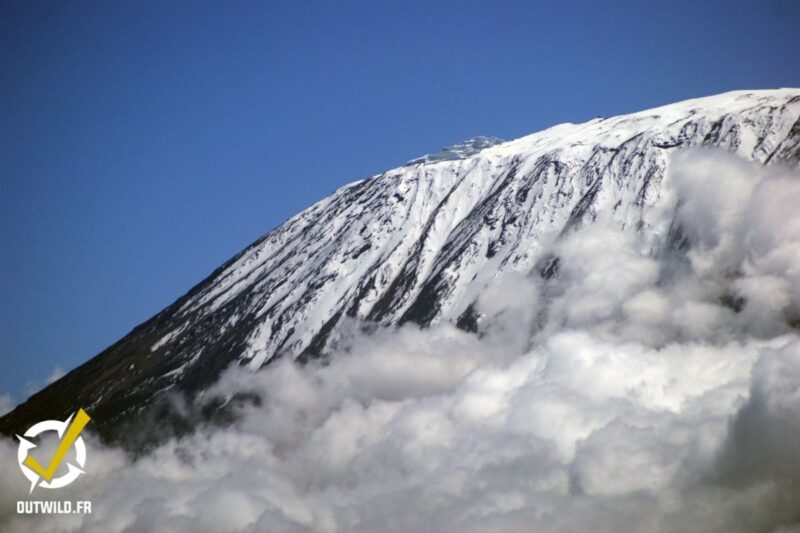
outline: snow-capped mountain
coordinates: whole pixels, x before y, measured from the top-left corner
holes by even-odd
[[[483,288],[500,272],[513,271],[551,276],[557,266],[545,253],[547,243],[576,228],[600,219],[658,237],[650,209],[658,200],[671,152],[683,147],[711,145],[764,164],[782,162],[797,165],[800,160],[800,89],[759,91],[739,91],[677,103],[637,113],[576,124],[562,124],[513,141],[477,137],[370,178],[347,185],[280,225],[237,255],[175,302],[105,351],[34,396],[0,421],[0,432],[22,431],[31,421],[67,415],[80,405],[91,412],[101,434],[116,441],[119,424],[174,390],[192,395],[208,386],[232,363],[257,369],[282,356],[304,361],[326,354],[349,318],[388,326],[412,321],[424,326],[447,320],[469,330],[475,326],[474,302]]]

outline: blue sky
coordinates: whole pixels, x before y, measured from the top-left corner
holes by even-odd
[[[177,298],[228,258],[280,222],[340,186],[477,134],[514,138],[560,122],[577,122],[734,89],[800,86],[800,3],[792,1],[622,2],[122,2],[24,2],[0,3],[0,291],[0,388],[19,401],[57,367],[69,369],[90,358]]]

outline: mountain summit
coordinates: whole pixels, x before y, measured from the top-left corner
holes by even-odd
[[[441,161],[448,161],[462,159],[476,154],[484,149],[506,142],[499,138],[495,137],[476,136],[465,141],[461,142],[449,147],[444,148],[438,152],[420,157],[407,162],[404,166],[408,166]]]
[[[672,152],[687,147],[715,147],[759,163],[797,165],[800,160],[800,89],[732,92],[673,104],[632,114],[574,124],[563,124],[510,142],[480,136],[341,189],[278,226],[216,270],[177,301],[138,327],[112,346],[36,394],[0,420],[1,433],[23,432],[33,421],[67,416],[81,406],[91,413],[98,431],[109,441],[122,441],[120,428],[148,416],[170,416],[164,405],[171,392],[190,400],[215,381],[230,364],[259,369],[280,356],[304,362],[327,354],[351,320],[388,326],[411,322],[426,326],[445,320],[474,331],[480,318],[473,308],[477,297],[498,273],[514,271],[546,277],[558,274],[558,259],[547,255],[545,243],[598,220],[653,236],[654,254],[659,236],[652,210],[660,196]]]

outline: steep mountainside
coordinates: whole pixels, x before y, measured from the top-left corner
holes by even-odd
[[[96,429],[111,440],[118,440],[120,427],[147,406],[155,404],[170,390],[190,395],[212,383],[223,369],[235,362],[257,370],[276,357],[291,357],[303,361],[326,354],[346,317],[387,325],[412,321],[424,325],[448,320],[468,329],[474,326],[473,301],[497,272],[512,270],[552,275],[555,265],[542,253],[545,242],[602,217],[621,227],[654,230],[648,209],[658,199],[670,153],[685,146],[714,146],[765,164],[800,162],[800,89],[740,91],[678,103],[633,114],[575,124],[563,124],[507,143],[494,138],[476,138],[363,181],[351,183],[280,225],[219,268],[191,291],[102,353],[37,394],[0,421],[0,432],[21,432],[34,420],[62,417],[80,406],[92,413]]]

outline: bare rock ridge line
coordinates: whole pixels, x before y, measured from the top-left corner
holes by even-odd
[[[732,92],[678,103],[636,113],[578,124],[562,124],[510,142],[481,136],[340,189],[282,224],[228,261],[178,300],[107,349],[36,394],[0,420],[0,432],[13,435],[39,419],[64,417],[80,406],[90,411],[103,438],[119,442],[122,427],[147,417],[179,431],[187,422],[159,409],[159,402],[172,392],[191,397],[215,381],[227,366],[238,363],[257,370],[278,356],[304,361],[325,355],[336,341],[346,318],[386,325],[414,322],[424,326],[447,320],[469,330],[475,297],[498,273],[510,270],[552,276],[558,266],[542,255],[545,242],[601,218],[621,227],[647,232],[654,224],[648,209],[658,200],[671,151],[692,146],[716,147],[760,163],[797,165],[800,160],[800,89]],[[213,405],[202,415],[215,417]]]

